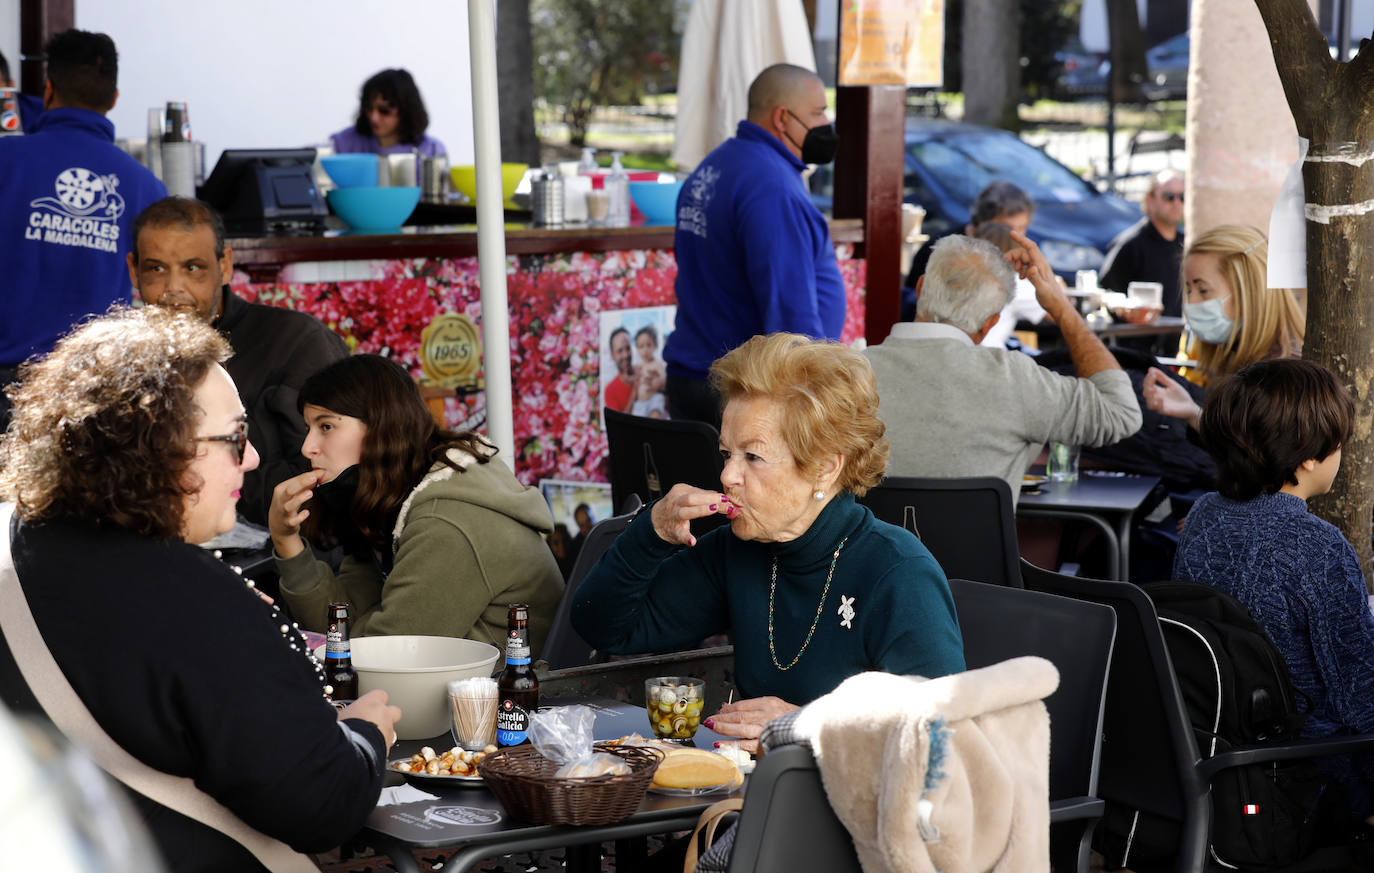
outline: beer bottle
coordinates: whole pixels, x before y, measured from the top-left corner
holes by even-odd
[[[328,607],[326,645],[326,692],[336,704],[352,702],[358,695],[358,685],[357,674],[352,664],[351,653],[349,602],[331,602]]]
[[[539,682],[531,665],[532,661],[528,627],[528,607],[524,604],[510,604],[508,611],[508,630],[506,642],[506,667],[498,679],[497,744],[502,747],[518,745],[526,741],[531,717],[539,706]]]

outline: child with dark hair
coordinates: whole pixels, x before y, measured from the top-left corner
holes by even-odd
[[[1301,731],[1306,738],[1374,731],[1374,620],[1356,552],[1336,527],[1308,512],[1307,499],[1328,492],[1340,466],[1342,444],[1351,437],[1354,409],[1349,393],[1326,368],[1300,359],[1270,359],[1243,368],[1211,391],[1201,414],[1200,434],[1217,467],[1218,493],[1207,494],[1195,504],[1184,525],[1174,565],[1174,578],[1210,584],[1238,599],[1264,629],[1284,657],[1296,688],[1313,701],[1313,708]],[[1374,813],[1374,763],[1360,759],[1358,771],[1347,760],[1330,768],[1351,793],[1352,809],[1363,817]]]

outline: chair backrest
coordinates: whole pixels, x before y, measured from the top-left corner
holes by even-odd
[[[561,669],[590,663],[593,647],[584,641],[571,626],[570,612],[574,594],[584,579],[617,537],[630,523],[640,503],[634,498],[625,508],[626,514],[602,520],[593,526],[587,535],[572,569],[552,625],[539,657],[548,663],[551,669]]]
[[[1022,587],[1014,508],[1010,488],[1004,480],[994,477],[948,479],[916,477],[889,477],[858,500],[871,510],[878,519],[910,530],[920,538],[949,577],[1017,587]]]
[[[1207,820],[1206,788],[1197,772],[1198,748],[1153,604],[1142,589],[1132,584],[1070,577],[1021,562],[1026,588],[1113,607],[1117,616],[1117,633],[1109,675],[1104,716],[1102,753],[1097,794],[1105,800],[1146,811],[1177,822]],[[1180,858],[1200,857],[1193,846],[1180,846]],[[1184,828],[1184,839],[1188,839],[1190,828]]]
[[[849,833],[833,812],[822,785],[817,765],[809,748],[801,745],[785,745],[771,750],[760,759],[750,780],[739,819],[728,870],[732,873],[791,873],[801,870],[823,870],[829,873],[860,873],[861,868]]]
[[[1060,596],[958,579],[949,580],[960,624],[968,669],[976,669],[1024,655],[1036,655],[1053,662],[1060,674],[1059,688],[1045,700],[1052,726],[1050,757],[1050,800],[1096,796],[1104,701],[1118,618],[1110,607]]]
[[[604,412],[609,454],[608,465],[614,506],[622,509],[629,494],[637,494],[645,504],[668,492],[673,485],[682,482],[705,489],[719,489],[723,463],[719,453],[719,432],[704,422],[681,420],[664,420],[635,416],[606,408]]]

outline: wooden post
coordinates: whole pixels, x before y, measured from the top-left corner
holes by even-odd
[[[42,98],[46,76],[46,64],[43,58],[43,46],[52,35],[73,28],[75,21],[74,0],[20,0],[20,48],[21,58],[18,65],[19,85],[23,93]]]
[[[1354,432],[1343,448],[1342,467],[1330,494],[1312,500],[1313,511],[1340,528],[1359,556],[1367,587],[1371,578],[1371,510],[1374,506],[1374,402],[1370,380],[1374,373],[1374,292],[1368,281],[1374,270],[1374,104],[1368,96],[1374,88],[1374,46],[1367,42],[1348,64],[1331,59],[1326,39],[1304,0],[1255,0],[1268,32],[1276,67],[1298,130],[1311,143],[1303,171],[1305,193],[1308,296],[1304,358],[1327,366],[1353,394],[1356,408]]]
[[[882,342],[899,319],[901,282],[905,265],[900,263],[904,156],[905,88],[899,85],[837,87],[836,113],[840,147],[836,157],[833,212],[835,218],[861,218],[864,222],[864,240],[857,253],[866,258],[865,336],[869,345]]]

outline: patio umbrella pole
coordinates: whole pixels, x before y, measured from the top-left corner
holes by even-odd
[[[494,0],[469,0],[468,4],[477,200],[478,248],[487,432],[513,470],[516,466],[513,421],[503,195],[502,187],[494,13]]]

